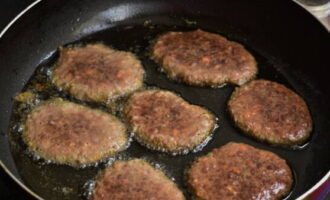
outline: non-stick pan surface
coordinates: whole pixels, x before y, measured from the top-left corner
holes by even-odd
[[[256,0],[251,1],[237,0],[197,0],[192,1],[184,0],[147,0],[143,1],[133,0],[109,1],[97,0],[91,1],[75,0],[71,1],[59,0],[40,2],[15,23],[0,40],[0,91],[1,95],[0,102],[1,137],[0,154],[1,161],[12,174],[36,193],[46,199],[81,199],[85,190],[84,184],[93,178],[100,169],[104,168],[105,163],[78,170],[68,166],[50,164],[35,160],[27,153],[25,145],[21,142],[19,127],[14,124],[9,125],[10,118],[15,119],[15,114],[11,112],[13,105],[12,97],[22,90],[33,74],[46,76],[47,70],[57,58],[57,47],[66,44],[102,42],[117,49],[132,51],[141,59],[147,73],[145,81],[147,86],[154,86],[176,92],[192,103],[204,106],[209,109],[220,119],[212,140],[200,152],[174,156],[149,150],[133,141],[128,150],[119,155],[123,159],[134,157],[143,158],[162,168],[185,192],[187,199],[191,199],[185,187],[183,171],[198,156],[204,155],[213,149],[232,141],[241,142],[274,152],[288,161],[295,175],[295,184],[288,199],[296,199],[319,181],[330,170],[330,111],[329,106],[330,88],[327,81],[330,73],[329,67],[330,39],[329,33],[310,15],[290,1]],[[157,35],[170,30],[192,30],[199,28],[212,32],[219,33],[232,40],[242,43],[257,59],[259,70],[258,77],[279,82],[294,90],[304,98],[308,105],[314,121],[313,137],[304,145],[294,149],[275,147],[255,141],[241,134],[231,121],[226,110],[226,103],[235,86],[228,86],[216,89],[192,87],[168,79],[147,56],[148,46]],[[49,93],[42,97],[46,99],[55,94]],[[75,102],[64,93],[59,95]],[[9,126],[14,127],[10,133]]]

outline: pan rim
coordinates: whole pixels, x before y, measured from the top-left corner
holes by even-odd
[[[308,196],[318,188],[330,178],[330,169],[325,176],[311,188],[299,197],[298,196],[297,200],[302,200],[306,198]]]
[[[14,23],[22,16],[27,12],[33,7],[37,4],[43,0],[37,0],[35,1],[29,5],[22,11],[11,20],[0,33],[0,40],[3,36]]]
[[[18,180],[16,176],[12,173],[2,161],[1,159],[0,161],[0,165],[7,175],[9,175],[12,180],[13,180],[23,189],[29,194],[33,197],[39,200],[43,200],[43,198],[38,195],[33,191],[26,185],[23,182],[23,181]],[[30,10],[36,5],[42,1],[43,0],[36,0],[29,5],[11,20],[0,33],[0,40],[3,36],[14,23],[26,13]]]
[[[314,18],[318,20],[321,25],[330,33],[330,24],[328,24],[323,20],[326,20],[327,17],[330,17],[330,1],[327,3],[321,5],[313,6],[309,5],[305,5],[298,0],[294,0],[292,1],[301,7],[306,11],[311,14]]]
[[[11,179],[12,179],[23,189],[28,193],[35,198],[39,200],[43,200],[43,198],[41,197],[33,191],[26,185],[22,181],[18,180],[14,174],[10,171],[4,163],[0,159],[0,164],[1,168],[5,171],[5,173],[9,175]],[[17,15],[6,25],[4,29],[1,30],[0,35],[0,39],[4,36],[7,31],[14,25],[17,20],[21,18],[24,14],[31,10],[34,6],[43,1],[44,0],[35,0]],[[299,197],[295,200],[302,200],[312,193],[313,192],[330,178],[330,169],[325,176],[321,179],[313,186],[304,193]],[[309,12],[305,9],[303,7],[298,1],[294,0],[293,2],[301,7],[308,13]],[[314,18],[324,27],[324,26],[318,18],[313,15]]]
[[[12,173],[5,165],[0,159],[0,166],[1,166],[3,170],[4,168],[5,173],[9,175],[12,180],[13,180],[22,188],[32,196],[37,199],[39,200],[43,200],[43,198],[38,195],[34,192],[27,186],[21,181],[16,178]]]

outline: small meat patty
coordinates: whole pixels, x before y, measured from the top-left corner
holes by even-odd
[[[256,62],[253,56],[241,45],[235,42],[230,41],[219,35],[199,30],[188,32],[169,32],[162,35],[157,39],[151,49],[151,55],[154,60],[161,65],[162,69],[172,78],[181,80],[189,84],[197,86],[205,86],[218,87],[226,83],[241,85],[252,79],[256,76],[257,70]]]
[[[126,146],[128,139],[125,126],[115,117],[102,111],[96,110],[60,99],[53,99],[45,102],[33,109],[27,118],[23,134],[23,138],[32,152],[46,159],[62,164],[66,164],[78,167],[87,164],[93,163],[107,156],[110,156],[124,149]]]
[[[302,98],[281,84],[265,80],[255,80],[243,86],[235,89],[228,103],[229,111],[237,126],[245,133],[261,141],[264,141],[273,144],[285,146],[302,144],[310,136],[312,128],[312,120],[307,106]]]
[[[134,137],[143,144],[150,148],[162,151],[179,153],[184,151],[191,150],[204,141],[211,133],[216,123],[214,115],[202,107],[190,104],[183,99],[172,92],[161,90],[146,90],[139,92],[133,93],[128,100],[124,112],[135,134]]]
[[[204,156],[197,159],[187,171],[187,182],[189,187],[197,199],[208,200],[218,200],[222,199],[227,200],[276,200],[280,199],[288,194],[291,188],[293,180],[291,170],[284,160],[273,153],[266,151],[257,149],[249,145],[231,142],[222,147],[216,149]]]
[[[111,49],[101,44],[94,44],[83,47],[63,48],[60,49],[60,57],[55,67],[52,75],[52,79],[55,85],[65,90],[77,99],[104,103],[115,98],[128,94],[141,87],[143,83],[144,70],[140,62],[132,53],[121,51]]]
[[[173,182],[164,175],[161,171],[156,169],[146,162],[139,159],[135,159],[128,161],[117,161],[110,167],[104,170],[98,178],[97,177],[95,188],[92,195],[92,200],[183,200],[185,199],[182,193]]]

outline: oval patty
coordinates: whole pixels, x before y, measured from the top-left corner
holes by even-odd
[[[283,145],[296,145],[305,142],[309,137],[312,130],[312,120],[307,106],[303,99],[295,93],[287,88],[283,85],[273,82],[265,80],[255,80],[245,85],[235,89],[228,103],[229,111],[237,126],[245,133],[261,141],[265,141],[272,144]]]
[[[104,170],[97,179],[95,188],[92,195],[92,200],[183,200],[185,199],[182,193],[171,180],[166,177],[161,171],[156,169],[146,162],[139,159],[134,159],[129,161],[117,161],[110,167]]]
[[[237,143],[229,143],[219,148],[216,148],[205,156],[198,158],[187,171],[187,183],[192,192],[197,199],[208,200],[217,200],[221,199],[232,200],[277,200],[287,195],[291,188],[293,180],[291,171],[285,161],[273,153],[266,151],[257,149],[249,145]]]
[[[170,152],[179,152],[191,150],[204,141],[211,133],[215,125],[215,117],[210,112],[203,108],[195,105],[190,104],[183,99],[172,92],[161,90],[145,90],[145,91],[133,93],[128,100],[125,107],[124,112],[135,134],[134,137],[143,144],[144,144],[153,149]]]
[[[144,70],[139,60],[131,53],[112,49],[100,44],[94,44],[82,47],[64,48],[60,48],[60,57],[54,69],[52,77],[54,84],[60,88],[62,88],[73,96],[78,99],[104,103],[115,98],[125,95],[141,87],[143,83]]]
[[[256,62],[253,56],[241,45],[235,42],[230,41],[219,35],[199,30],[188,32],[169,32],[162,35],[156,40],[151,49],[151,56],[171,78],[182,80],[186,83],[197,86],[205,86],[218,87],[226,83],[241,85],[254,78],[257,72]]]
[[[36,107],[27,117],[23,134],[23,138],[32,152],[46,159],[62,164],[66,164],[78,167],[87,164],[93,163],[103,158],[114,154],[124,149],[128,140],[125,126],[115,117],[102,111],[91,109],[87,107],[59,99],[49,100]]]

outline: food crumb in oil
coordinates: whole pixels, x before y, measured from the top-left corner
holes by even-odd
[[[19,93],[14,97],[15,101],[23,103],[28,103],[33,101],[34,100],[35,94],[34,93],[30,91],[25,91],[27,92],[23,92]]]
[[[68,187],[64,187],[63,186],[62,191],[64,194],[68,194],[72,192],[73,192],[73,188]]]
[[[38,92],[46,90],[48,85],[47,84],[43,84],[37,83],[34,85],[34,89],[38,91]]]
[[[152,20],[145,20],[143,23],[144,26],[146,26],[150,25],[151,21]]]
[[[184,19],[183,19],[186,24],[189,25],[193,25],[197,24],[197,22],[192,20]]]

